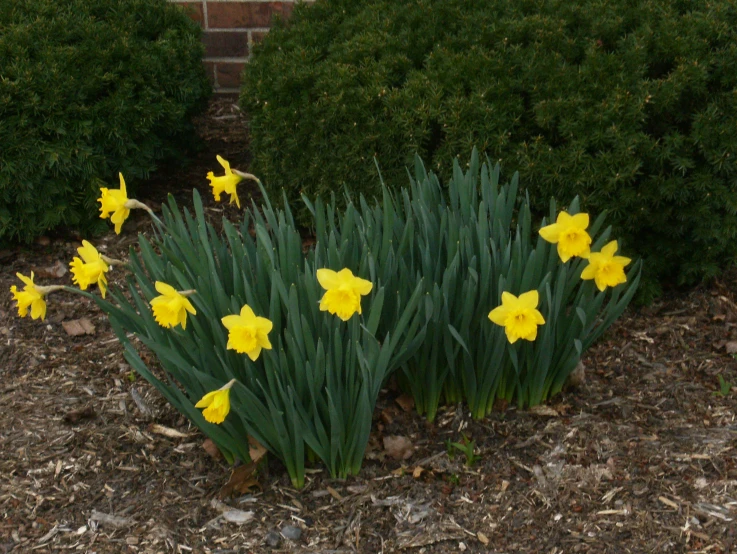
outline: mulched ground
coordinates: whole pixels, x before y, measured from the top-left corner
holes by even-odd
[[[35,271],[43,284],[69,284],[69,274],[58,277],[56,262],[67,265],[79,243],[60,237],[0,253],[0,399],[0,552],[342,552],[644,553],[649,552],[737,552],[737,394],[728,386],[737,382],[737,297],[736,274],[689,292],[669,295],[645,309],[630,312],[585,356],[586,382],[533,414],[509,408],[476,423],[461,409],[447,408],[431,426],[412,413],[391,389],[381,396],[368,457],[359,477],[337,482],[317,467],[301,492],[291,488],[285,471],[273,460],[259,476],[259,488],[220,498],[232,470],[206,453],[203,436],[164,402],[158,393],[131,372],[105,318],[85,299],[62,294],[51,295],[46,322],[18,318],[8,292],[17,272]],[[212,202],[204,175],[217,167],[217,152],[243,170],[248,166],[248,140],[245,123],[232,98],[216,98],[197,125],[207,145],[189,167],[162,169],[139,198],[156,206],[172,188],[185,201],[192,186],[199,187],[213,217],[236,212]],[[135,214],[120,236],[111,233],[93,241],[110,256],[121,256],[149,224],[144,214]],[[445,442],[462,442],[464,437],[475,442],[475,464]],[[402,452],[384,449],[385,440],[405,445]]]

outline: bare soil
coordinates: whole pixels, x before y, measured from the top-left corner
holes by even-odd
[[[737,552],[737,394],[728,386],[737,383],[737,287],[734,275],[687,292],[671,293],[646,309],[632,310],[585,356],[585,382],[538,411],[524,412],[509,407],[478,423],[459,407],[444,410],[432,426],[414,414],[393,389],[380,397],[370,448],[360,476],[335,482],[317,465],[302,491],[293,490],[280,463],[270,460],[249,492],[223,496],[221,492],[233,470],[204,449],[205,438],[128,367],[107,321],[88,300],[60,293],[50,296],[46,322],[19,319],[8,291],[17,273],[35,271],[43,284],[70,284],[69,273],[55,278],[54,263],[68,264],[79,244],[72,235],[0,252],[0,371],[0,552],[132,552],[159,553],[363,552],[625,553],[700,552]],[[156,208],[170,190],[186,202],[192,186],[199,188],[213,217],[238,213],[211,200],[204,174],[218,168],[214,156],[220,153],[240,169],[248,168],[248,128],[232,97],[218,97],[197,124],[206,146],[186,168],[164,168],[137,197]],[[144,214],[135,214],[119,236],[111,232],[93,241],[110,256],[122,256],[149,224]],[[464,438],[475,443],[475,463],[445,441],[462,442]],[[401,454],[385,445],[404,444]]]

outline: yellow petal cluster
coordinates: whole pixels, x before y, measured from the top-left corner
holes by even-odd
[[[232,349],[239,353],[246,353],[252,361],[256,361],[260,354],[262,349],[271,349],[272,347],[267,335],[273,329],[273,323],[266,318],[257,316],[247,304],[242,307],[240,315],[231,315],[223,317],[221,321],[229,331],[227,348]]]
[[[533,341],[537,338],[537,325],[543,325],[545,321],[541,313],[536,309],[539,302],[538,291],[534,290],[522,294],[518,297],[508,292],[502,292],[502,305],[492,310],[487,317],[494,323],[504,327],[507,338],[512,344],[521,339]]]
[[[17,303],[18,312],[20,317],[26,317],[30,306],[32,319],[39,319],[44,320],[47,308],[43,292],[33,283],[34,275],[32,271],[30,278],[18,273],[16,275],[25,285],[22,291],[19,291],[15,285],[9,287],[14,299]]]
[[[361,296],[369,294],[374,286],[371,282],[355,276],[349,269],[345,268],[338,272],[327,269],[317,269],[317,278],[321,286],[327,291],[323,296],[320,302],[320,310],[336,315],[345,322],[355,313],[361,314]]]
[[[196,408],[204,408],[203,413],[204,418],[210,423],[219,424],[223,422],[230,410],[230,405],[229,392],[236,380],[232,380],[220,389],[205,394],[195,405]]]
[[[101,292],[102,297],[105,298],[107,286],[106,272],[109,271],[109,266],[94,246],[86,240],[82,240],[82,246],[76,249],[81,257],[75,257],[70,264],[73,282],[79,286],[81,290],[86,290],[90,285],[97,284]]]
[[[571,216],[567,212],[563,211],[558,214],[556,223],[541,228],[539,232],[543,239],[553,244],[557,243],[557,250],[561,259],[565,264],[571,257],[578,256],[587,259],[590,253],[591,238],[586,230],[589,224],[589,216],[585,213],[581,213]]]
[[[610,242],[597,253],[591,253],[589,260],[589,264],[583,271],[581,275],[582,279],[587,280],[594,279],[597,287],[600,291],[604,291],[608,287],[614,287],[627,281],[623,268],[631,262],[630,258],[615,255],[618,249],[618,244],[616,240]]]
[[[215,176],[213,172],[208,172],[207,177],[210,183],[215,200],[220,202],[220,197],[222,193],[230,194],[230,203],[235,202],[240,209],[240,202],[237,193],[237,186],[243,178],[243,177],[232,172],[229,162],[217,154],[217,160],[225,170],[224,176]]]
[[[101,188],[101,197],[96,200],[101,203],[101,212],[100,217],[104,219],[109,217],[114,225],[116,234],[120,234],[123,222],[127,219],[130,213],[129,200],[127,196],[126,185],[123,175],[119,172],[120,189],[116,190],[111,190],[107,188]]]
[[[170,328],[180,324],[186,330],[187,312],[196,315],[196,311],[191,303],[186,296],[169,285],[160,281],[155,281],[155,287],[160,296],[153,298],[150,302],[155,320],[161,327]]]

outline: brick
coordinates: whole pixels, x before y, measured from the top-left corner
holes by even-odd
[[[193,20],[202,26],[204,26],[204,17],[203,2],[184,2],[182,3],[177,3],[176,5],[180,6]]]
[[[210,29],[269,27],[274,15],[279,14],[285,17],[289,16],[293,9],[293,3],[281,2],[209,2],[208,7],[208,24]]]
[[[248,32],[225,32],[207,31],[203,34],[202,41],[205,45],[206,53],[206,57],[244,57],[248,56]]]
[[[216,65],[217,86],[224,88],[236,88],[240,86],[240,76],[245,64],[244,63],[230,62],[217,62]]]

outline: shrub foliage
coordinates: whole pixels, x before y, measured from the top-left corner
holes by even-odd
[[[180,8],[163,0],[8,0],[0,3],[0,202],[0,240],[28,240],[57,225],[85,225],[97,218],[95,201],[101,186],[116,185],[119,170],[131,181],[147,175],[161,159],[179,153],[191,140],[189,117],[202,108],[211,90],[200,61],[203,54],[198,27]]]
[[[587,0],[583,2],[515,0],[420,0],[409,2],[386,0],[319,0],[312,6],[298,6],[291,19],[272,30],[245,70],[241,102],[251,117],[255,169],[272,190],[284,187],[292,201],[302,192],[311,197],[347,186],[353,193],[380,194],[373,157],[378,158],[390,186],[401,185],[417,151],[442,178],[450,177],[452,158],[466,159],[474,145],[510,170],[519,170],[541,215],[551,195],[567,204],[578,194],[583,208],[597,214],[607,209],[616,234],[646,259],[649,275],[685,283],[716,274],[737,252],[737,35],[737,7],[727,2],[656,0]],[[304,211],[297,216],[305,223],[310,219]]]

